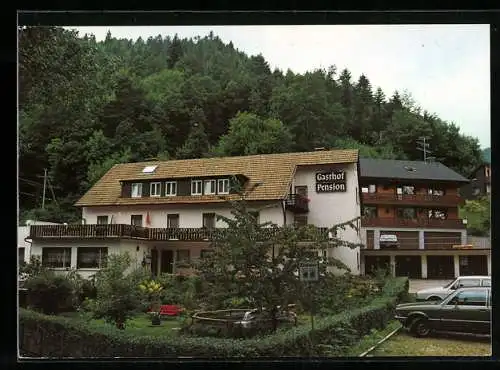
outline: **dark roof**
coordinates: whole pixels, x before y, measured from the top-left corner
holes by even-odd
[[[360,168],[360,177],[371,178],[385,178],[402,179],[425,180],[445,181],[462,182],[467,183],[469,180],[446,166],[438,162],[434,162],[428,163],[421,161],[391,160],[364,158],[359,158]]]

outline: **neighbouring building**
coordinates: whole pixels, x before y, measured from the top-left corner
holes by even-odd
[[[459,188],[470,181],[441,163],[430,163],[414,161],[367,159],[360,158],[360,183],[362,202],[362,239],[365,246],[361,251],[361,273],[368,273],[377,267],[388,267],[394,275],[433,279],[452,278],[462,275],[491,275],[491,255],[489,245],[483,244],[467,244],[466,221],[459,218],[458,207],[464,202],[459,193]]]
[[[292,153],[118,164],[108,171],[76,204],[82,211],[82,225],[31,225],[32,254],[40,256],[44,265],[61,270],[75,268],[84,276],[92,275],[101,267],[104,255],[128,251],[134,258],[137,265],[149,266],[153,274],[176,272],[176,263],[203,256],[209,249],[212,232],[228,225],[216,218],[216,214],[231,217],[230,208],[226,200],[238,198],[235,190],[238,183],[247,192],[246,199],[261,223],[270,221],[278,225],[294,225],[312,224],[322,229],[360,217],[360,207],[357,150],[320,150],[312,152]],[[339,258],[357,275],[360,271],[360,250],[343,247],[327,250],[327,255]],[[348,228],[337,236],[354,243],[360,243],[360,231]]]
[[[31,252],[31,244],[32,242],[29,237],[30,231],[30,225],[57,225],[57,223],[43,221],[27,220],[24,226],[18,226],[17,237],[18,243],[18,261],[20,265],[23,262],[29,263]]]
[[[465,199],[471,200],[479,198],[491,194],[491,164],[487,162],[484,162],[474,170],[469,176],[470,182],[462,187],[460,191],[461,196]]]

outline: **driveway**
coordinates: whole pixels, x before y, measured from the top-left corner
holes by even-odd
[[[421,279],[410,279],[409,282],[409,293],[414,293],[420,290],[425,289],[437,287],[441,287],[452,281],[452,279],[446,280],[441,280]]]

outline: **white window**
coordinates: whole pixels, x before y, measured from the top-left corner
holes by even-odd
[[[145,173],[153,173],[157,167],[158,166],[155,165],[151,166],[146,166],[143,170],[142,172]]]
[[[229,179],[219,179],[218,182],[218,194],[229,194]]]
[[[202,195],[202,180],[192,180],[191,183],[191,195]]]
[[[369,192],[369,188],[367,187],[362,187],[361,189],[362,193],[368,193]]]
[[[142,183],[134,183],[133,182],[132,187],[131,197],[142,197]]]
[[[150,184],[150,196],[153,197],[157,197],[161,196],[161,183],[159,182],[154,182]]]
[[[205,180],[204,185],[204,194],[215,194],[216,192],[216,180]]]
[[[165,183],[165,195],[168,196],[176,196],[177,192],[177,182],[175,181],[170,181]]]
[[[375,184],[371,184],[370,186],[369,184],[369,193],[375,193],[376,191],[376,186]]]
[[[57,247],[53,248],[47,247],[43,247],[42,252],[42,266],[50,268],[69,268],[71,265],[71,248],[59,248]]]

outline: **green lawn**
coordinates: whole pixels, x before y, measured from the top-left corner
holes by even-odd
[[[402,325],[397,321],[391,321],[385,328],[381,330],[377,330],[373,329],[371,333],[366,335],[357,343],[351,347],[346,356],[353,357],[357,357],[375,345],[393,331]]]
[[[417,338],[408,333],[405,329],[386,341],[373,351],[366,357],[377,356],[491,356],[491,343],[489,338],[469,336],[470,335],[435,334],[426,338]]]
[[[177,335],[178,330],[181,326],[182,319],[179,317],[166,318],[161,320],[161,326],[152,326],[150,316],[144,313],[145,314],[139,314],[131,319],[127,320],[125,327],[125,331],[139,335],[150,335],[154,336]],[[78,319],[82,319],[78,313],[74,312],[70,313],[64,313],[62,316]],[[101,325],[113,325],[106,322],[102,319],[92,319],[91,322]]]

